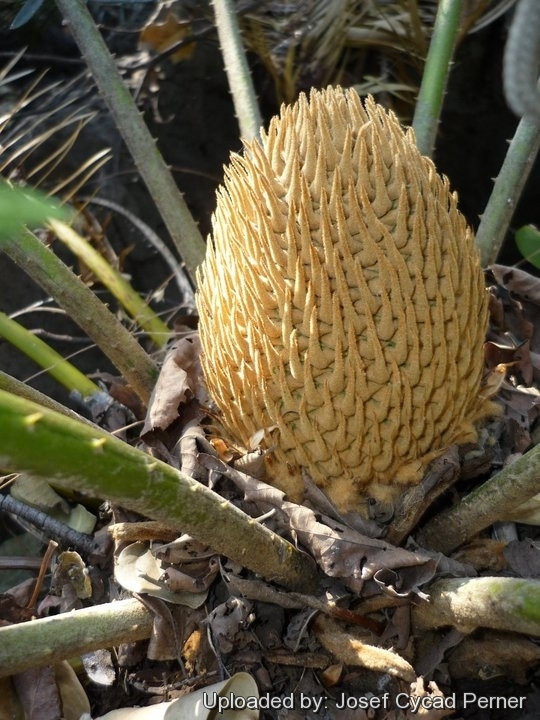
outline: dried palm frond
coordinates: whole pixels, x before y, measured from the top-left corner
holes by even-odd
[[[242,19],[243,35],[247,47],[259,56],[274,79],[279,99],[291,100],[295,97],[299,88],[326,83],[335,70],[346,43],[347,29],[353,22],[354,9],[358,4],[357,0],[333,0],[329,3],[322,0],[299,0],[285,3],[278,0],[273,2],[263,2],[256,9],[245,14]]]
[[[240,19],[246,46],[260,58],[274,80],[278,101],[293,101],[300,91],[341,81],[349,66],[353,67],[350,82],[357,81],[361,87],[365,70],[372,75],[369,87],[370,92],[393,93],[393,85],[398,83],[400,95],[407,88],[409,102],[413,101],[439,3],[434,0],[323,0],[265,0],[242,14]],[[465,6],[463,24],[464,31],[474,29],[485,17],[485,22],[491,21],[514,0],[470,0]],[[376,81],[378,72],[380,77],[380,85]],[[243,6],[239,3],[239,14]]]
[[[0,173],[4,178],[19,182],[28,182],[34,187],[43,187],[53,194],[61,193],[65,199],[70,198],[95,175],[110,159],[110,150],[105,146],[78,164],[73,158],[73,150],[83,130],[97,115],[99,110],[92,106],[95,97],[88,79],[81,75],[67,82],[61,81],[45,82],[46,73],[35,73],[29,70],[16,71],[15,66],[24,53],[20,53],[0,73]],[[21,80],[28,78],[26,86],[21,87]]]

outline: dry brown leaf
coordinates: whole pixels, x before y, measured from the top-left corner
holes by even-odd
[[[106,649],[102,648],[90,652],[81,657],[88,678],[99,685],[111,687],[117,681],[117,675],[111,652]]]
[[[173,566],[167,568],[159,579],[173,592],[202,592],[208,590],[214,581],[219,571],[219,564],[216,558],[211,558],[207,561],[203,561],[199,563],[192,563],[184,568],[185,572]]]
[[[230,479],[244,492],[245,500],[253,503],[264,512],[271,508],[277,509],[299,541],[310,553],[324,572],[331,577],[339,577],[353,592],[360,593],[366,581],[372,580],[379,570],[394,570],[392,585],[385,588],[391,593],[397,591],[404,596],[413,592],[419,592],[418,586],[429,581],[435,574],[437,564],[434,559],[420,552],[411,552],[377,539],[367,537],[324,515],[321,522],[310,508],[284,501],[284,493],[227,465],[215,457],[202,454],[198,458],[205,466],[223,474]],[[384,579],[379,578],[379,588],[385,585]]]
[[[53,565],[53,576],[51,584],[52,590],[54,591],[67,585],[71,585],[78,599],[89,599],[92,595],[92,585],[87,567],[79,554],[74,551],[66,551],[62,553],[59,553]]]
[[[186,534],[168,543],[155,548],[154,551],[155,556],[161,560],[173,564],[178,564],[194,562],[198,562],[202,559],[209,558],[215,555],[215,551]]]
[[[205,433],[199,424],[199,418],[196,418],[186,424],[172,452],[173,456],[179,460],[179,466],[182,472],[194,479],[204,482],[207,480],[208,474],[206,469],[202,467],[198,460],[198,456],[200,452],[214,453],[214,447],[206,437]]]
[[[525,340],[518,344],[504,344],[500,342],[489,341],[484,345],[486,363],[489,368],[493,368],[493,374],[504,377],[507,373],[512,373],[519,372],[525,384],[531,385],[533,378],[533,370],[529,344],[529,340]],[[497,385],[492,376],[488,376],[487,385]]]
[[[489,268],[491,301],[490,306],[491,320],[486,348],[486,363],[489,368],[501,371],[496,380],[498,387],[498,399],[504,411],[504,430],[498,442],[502,461],[507,455],[525,452],[531,446],[531,433],[533,426],[540,416],[540,394],[537,386],[540,381],[540,279],[517,268],[495,265]]]
[[[137,542],[127,546],[122,550],[116,559],[115,568],[115,578],[122,587],[135,593],[140,593],[165,600],[170,603],[186,606],[192,608],[197,608],[205,602],[207,597],[207,591],[191,590],[174,592],[169,586],[163,576],[167,569],[145,543]]]
[[[14,676],[13,681],[19,700],[24,711],[25,720],[61,720],[62,714],[61,700],[55,677],[54,667],[50,666],[44,668],[27,670]]]
[[[201,381],[202,375],[199,358],[200,352],[200,344],[197,332],[191,331],[178,338],[168,350],[157,381],[150,399],[144,426],[141,434],[143,438],[146,433],[155,430],[165,430],[179,417],[178,408],[182,403],[186,403],[195,397],[204,405],[207,401],[207,395]]]
[[[165,52],[175,44],[189,36],[192,30],[191,25],[189,21],[179,19],[173,11],[169,11],[162,22],[155,22],[148,25],[142,30],[139,36],[139,43],[143,46],[148,46],[158,53]],[[183,46],[173,53],[170,58],[174,64],[190,57],[194,48],[194,42]]]
[[[78,677],[71,665],[66,660],[55,665],[55,676],[62,703],[62,720],[80,720],[86,715],[90,716],[91,707],[88,698]]]
[[[499,284],[503,286],[509,291],[515,293],[523,298],[540,306],[540,280],[536,277],[518,268],[495,264],[488,267]]]
[[[486,633],[473,638],[467,637],[455,648],[448,655],[449,670],[452,678],[484,681],[499,677],[511,677],[513,681],[522,684],[526,683],[530,675],[540,663],[540,649],[537,644],[528,639],[516,634],[506,633]]]
[[[531,539],[525,539],[521,541],[516,540],[509,543],[505,548],[503,552],[505,558],[512,572],[524,578],[540,578],[540,543]]]
[[[201,688],[175,700],[142,708],[136,707],[118,709],[96,718],[95,720],[187,720],[215,720],[219,718],[228,718],[238,720],[258,720],[260,713],[258,709],[252,706],[258,704],[259,692],[255,680],[247,672],[239,672],[223,682]],[[249,699],[249,706],[238,710],[230,708],[232,697]],[[215,707],[209,707],[205,702],[205,694],[210,701],[215,701]],[[221,712],[217,709],[221,705]]]
[[[2,698],[2,702],[0,705],[0,720],[24,720],[22,708],[16,694],[12,677],[4,677],[0,679],[0,697]]]
[[[140,412],[138,404],[134,405],[131,396],[132,389],[120,383],[114,378],[107,374],[102,374],[112,382],[110,394],[106,392],[98,392],[85,399],[83,403],[85,413],[94,423],[125,440],[126,435],[124,429],[132,423],[136,417],[141,417],[135,411]],[[112,392],[113,386],[117,392],[117,397],[113,396]],[[124,398],[125,404],[117,398]]]
[[[419,675],[431,677],[436,668],[441,674],[445,657],[448,650],[459,644],[463,638],[463,634],[454,628],[450,628],[448,631],[442,632],[429,631],[415,638],[415,668]]]
[[[14,623],[23,622],[31,619],[34,613],[33,608],[29,608],[27,604],[32,594],[35,584],[35,578],[28,578],[28,579],[10,589],[9,592],[0,595],[0,627]]]
[[[210,626],[214,641],[219,647],[221,653],[227,654],[243,645],[251,636],[245,631],[254,619],[252,612],[252,604],[244,599],[232,597],[225,602],[219,605],[209,614],[204,622]]]
[[[180,653],[184,634],[185,612],[181,615],[175,612],[174,606],[156,597],[142,595],[137,597],[154,615],[153,627],[147,651],[147,657],[152,660],[168,660],[177,659],[181,664]]]

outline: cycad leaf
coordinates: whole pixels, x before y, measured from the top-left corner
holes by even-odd
[[[19,233],[23,225],[34,227],[41,224],[48,218],[68,219],[69,214],[67,210],[58,206],[48,197],[33,190],[13,187],[6,183],[0,183],[0,239],[11,237]]]
[[[38,12],[43,3],[43,0],[27,0],[18,12],[12,22],[10,28],[12,30],[18,29],[31,20],[34,15]]]
[[[520,228],[515,234],[515,242],[522,256],[531,264],[537,268],[540,268],[540,231],[532,225],[528,225]]]

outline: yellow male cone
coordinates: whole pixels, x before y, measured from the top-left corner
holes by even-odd
[[[480,394],[488,301],[472,234],[457,207],[457,199],[429,159],[419,154],[412,129],[404,131],[395,115],[368,98],[363,105],[356,92],[335,87],[301,96],[295,104],[283,107],[259,142],[246,143],[244,156],[233,155],[217,197],[212,236],[199,276],[198,307],[206,384],[221,413],[220,421],[232,440],[247,447],[252,435],[264,429],[263,446],[268,448],[268,479],[297,501],[303,493],[303,470],[341,508],[364,512],[367,498],[390,503],[409,485],[419,481],[428,462],[451,444],[475,440],[474,422],[493,412],[493,405]]]

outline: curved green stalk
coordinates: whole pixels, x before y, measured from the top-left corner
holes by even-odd
[[[61,384],[70,391],[77,391],[85,398],[102,391],[98,386],[40,338],[15,321],[10,318],[4,313],[0,311],[0,335],[26,355]]]
[[[56,486],[105,498],[179,529],[262,576],[292,589],[307,591],[316,587],[316,571],[310,559],[282,538],[254,520],[222,497],[171,466],[121,441],[109,434],[30,402],[0,391],[0,426],[3,430],[0,448],[0,466],[15,471],[29,471],[36,477],[43,477]]]
[[[213,0],[214,9],[217,29],[222,51],[225,67],[237,117],[239,122],[241,135],[244,140],[251,140],[258,137],[263,124],[243,46],[234,5],[230,0]]]
[[[480,251],[481,261],[484,266],[490,265],[496,261],[523,188],[527,180],[537,155],[540,148],[540,117],[530,116],[525,116],[520,121],[509,147],[501,169],[495,181],[493,189],[480,222],[476,235],[476,244]]]
[[[462,0],[440,0],[428,53],[425,64],[421,86],[415,109],[413,122],[417,143],[421,153],[430,157],[433,153],[441,110],[452,58],[458,35],[462,4]]]
[[[158,347],[163,347],[170,337],[171,331],[163,321],[156,315],[152,309],[135,291],[128,281],[109,263],[82,237],[69,226],[62,222],[51,219],[48,223],[55,232],[57,236],[78,258],[84,262],[117,299],[131,316],[148,334]]]
[[[56,0],[58,7],[70,25],[70,29],[86,61],[94,79],[115,120],[116,124],[157,207],[172,239],[184,262],[193,284],[195,283],[195,270],[205,257],[205,244],[200,232],[188,208],[151,136],[133,99],[122,80],[115,63],[92,18],[83,0]]]
[[[158,374],[156,365],[130,333],[95,295],[51,250],[46,247],[29,231],[24,231],[15,239],[0,239],[0,248],[65,309],[68,314],[88,335],[111,361],[143,401],[148,402]]]

